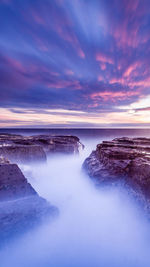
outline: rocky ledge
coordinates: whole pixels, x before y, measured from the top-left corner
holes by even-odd
[[[92,152],[90,156],[84,161],[83,167],[86,171],[90,177],[94,178],[98,184],[115,184],[122,183],[128,188],[130,192],[144,207],[150,215],[150,138],[130,138],[124,137],[122,138],[117,138],[111,141],[104,141],[100,144],[98,144],[96,150]]]
[[[6,241],[11,237],[15,236],[23,231],[23,232],[27,229],[36,225],[43,219],[50,215],[53,216],[58,213],[57,209],[36,193],[36,192],[28,182],[17,165],[9,163],[9,161],[1,157],[0,160],[0,245],[2,245],[4,241]]]
[[[23,163],[37,161],[42,161],[46,160],[46,156],[47,154],[56,153],[66,153],[64,154],[78,153],[83,147],[83,146],[80,142],[79,138],[75,136],[60,136],[44,135],[24,136],[12,134],[7,134],[3,133],[5,134],[0,134],[0,155],[1,155],[7,158],[12,162]]]

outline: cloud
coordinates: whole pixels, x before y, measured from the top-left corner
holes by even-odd
[[[124,91],[126,92],[121,91],[115,92],[111,91],[113,92],[109,91],[105,91],[103,92],[99,92],[93,93],[89,96],[93,99],[97,99],[101,98],[104,101],[109,101],[111,100],[113,102],[117,102],[119,100],[124,100],[130,98],[131,96],[135,96],[140,94],[137,92],[127,91],[129,92]]]
[[[103,64],[106,63],[113,64],[113,60],[108,56],[101,53],[97,53],[96,56],[96,60],[103,63]]]
[[[28,0],[16,1],[1,0],[0,17],[1,30],[0,43],[0,86],[1,90],[0,99],[0,107],[5,108],[9,110],[9,118],[11,122],[14,114],[20,116],[20,124],[27,125],[26,119],[24,115],[28,114],[27,110],[35,109],[38,115],[38,110],[69,110],[81,112],[86,112],[91,116],[87,123],[92,124],[92,118],[95,122],[95,116],[100,113],[105,114],[105,122],[114,123],[114,118],[117,108],[123,113],[126,123],[142,123],[146,123],[144,116],[138,117],[138,112],[148,112],[148,107],[141,104],[142,99],[149,99],[150,78],[150,70],[149,66],[150,54],[150,38],[149,34],[150,18],[150,8],[148,0],[138,1],[122,1],[118,0],[106,1],[105,0],[81,1],[60,0],[48,1],[36,0],[36,2]],[[69,121],[66,119],[62,123],[63,111],[57,114],[58,117],[55,123],[59,125],[74,123],[74,119]],[[84,118],[80,119],[80,114],[77,112],[75,123],[84,123]],[[33,111],[30,116],[29,124],[39,123],[33,117]],[[135,114],[127,115],[128,111],[133,109],[136,102],[135,110],[140,110]],[[40,118],[47,123],[47,116],[51,114],[45,112]],[[90,114],[94,112],[94,119]],[[17,120],[14,117],[14,126]],[[130,107],[126,110],[122,107]],[[7,115],[5,120],[8,124]],[[51,119],[48,123],[52,123]]]

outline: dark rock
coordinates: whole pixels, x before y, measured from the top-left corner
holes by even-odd
[[[79,153],[80,149],[83,149],[83,145],[80,142],[78,137],[74,136],[59,136],[43,135],[25,136],[10,134],[0,134],[0,155],[6,157],[13,162],[19,163],[22,162],[29,162],[33,161],[46,160],[46,154],[55,153],[65,153],[70,154],[75,153]]]
[[[7,158],[9,160],[13,163],[14,162],[21,163],[25,163],[39,161],[46,161],[46,155],[42,147],[38,145],[32,145],[28,146],[24,145],[17,145],[12,144],[8,145],[0,146],[0,155]]]
[[[37,194],[30,184],[27,181],[23,174],[19,168],[16,164],[5,163],[1,163],[0,166],[0,201],[5,200],[15,199],[20,197],[24,197]]]
[[[128,138],[124,137],[122,138],[117,138],[111,141],[103,141],[102,144],[97,145],[96,151],[93,151],[89,157],[84,161],[83,167],[86,171],[90,177],[94,178],[98,184],[116,184],[119,182],[123,183],[128,189],[131,193],[144,207],[150,213],[150,138]]]
[[[46,222],[44,221],[48,219],[48,220],[53,219],[58,215],[58,211],[55,207],[50,205],[46,200],[42,198],[37,195],[29,195],[28,197],[16,199],[10,201],[6,201],[0,202],[0,246],[4,246],[10,239],[15,238],[25,232],[32,229],[37,226],[42,222]]]
[[[0,156],[0,164],[4,164],[5,162],[5,164],[10,163],[8,159],[7,159],[2,156]]]
[[[10,144],[8,145],[1,145],[0,148],[0,155],[7,158],[9,160],[13,163],[13,162],[18,163],[25,163],[39,161],[46,161],[46,155],[43,149],[40,145],[29,145],[31,146],[21,145]]]
[[[46,153],[65,153],[70,154],[75,153],[79,153],[79,152],[81,148],[82,150],[83,146],[80,142],[78,137],[74,136],[59,136],[41,135],[36,135],[38,136],[33,136],[26,138],[26,142],[28,138],[28,142],[41,145]]]
[[[10,134],[0,134],[0,239],[2,242],[8,238],[12,236],[16,236],[16,234],[38,224],[44,217],[44,220],[47,214],[52,216],[58,214],[58,209],[50,205],[46,200],[40,197],[28,182],[24,176],[16,163],[29,163],[35,161],[46,161],[46,154],[53,153],[79,153],[80,148],[84,148],[83,147],[78,138],[74,136],[53,136],[47,135],[25,136]]]
[[[36,192],[28,182],[17,165],[8,163],[8,161],[2,158],[0,161],[0,238],[1,242],[0,245],[9,238],[15,236],[21,232],[23,232],[27,229],[36,225],[48,216],[52,216],[52,217],[58,213],[57,209],[36,193]]]

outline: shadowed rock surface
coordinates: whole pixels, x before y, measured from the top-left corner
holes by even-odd
[[[1,163],[0,166],[0,201],[5,200],[16,199],[14,198],[25,197],[31,195],[37,195],[37,194],[30,184],[27,181],[23,174],[19,168],[16,164],[5,163]]]
[[[74,153],[79,153],[80,149],[84,148],[83,147],[83,146],[80,142],[79,138],[75,136],[58,136],[44,135],[24,136],[12,134],[0,134],[0,155],[6,157],[13,162],[19,163],[23,163],[37,161],[42,161],[46,160],[46,154],[55,153],[65,153],[69,154]]]
[[[130,138],[124,137],[122,138],[117,138],[111,141],[104,141],[100,144],[97,145],[96,151],[93,151],[89,157],[84,161],[83,167],[86,171],[90,177],[94,178],[98,184],[111,184],[124,183],[131,195],[135,197],[142,205],[148,212],[150,214],[150,138]]]
[[[50,215],[53,216],[58,213],[57,209],[37,194],[30,184],[29,184],[19,168],[16,164],[10,164],[5,158],[0,158],[0,236],[1,244],[9,238],[15,236],[21,232],[25,231],[27,229],[36,225],[43,219]]]
[[[42,147],[38,145],[29,145],[31,146],[10,144],[8,145],[4,145],[0,146],[0,155],[7,158],[13,163],[26,163],[30,162],[30,163],[39,161],[43,162],[46,161],[46,155]]]
[[[55,136],[45,135],[25,136],[10,134],[0,134],[0,237],[2,241],[27,229],[35,225],[41,221],[47,215],[54,215],[58,214],[57,209],[49,204],[45,199],[41,198],[27,181],[16,163],[26,163],[28,164],[35,161],[46,161],[46,154],[55,153],[65,153],[69,154],[74,153],[79,153],[79,150],[83,148],[83,146],[80,142],[78,137],[72,136]]]

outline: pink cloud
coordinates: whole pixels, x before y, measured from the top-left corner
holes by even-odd
[[[116,45],[120,48],[127,49],[127,47],[131,47],[135,48],[139,46],[139,45],[148,41],[149,39],[149,34],[147,33],[140,34],[140,28],[141,26],[140,21],[142,18],[144,14],[143,13],[141,6],[139,6],[139,1],[135,0],[136,1],[128,1],[124,0],[124,12],[126,12],[126,14],[124,20],[119,24],[112,24],[111,27],[110,32],[111,34],[114,38],[116,42]],[[133,17],[133,13],[134,15],[134,20]]]
[[[10,79],[5,80],[6,75],[4,75],[4,80],[3,78],[4,84],[4,86],[6,86],[9,88],[15,88],[20,90],[21,89],[26,89],[33,84],[32,78],[30,77],[25,76],[24,74],[28,73],[28,67],[24,66],[19,60],[11,57],[6,56],[3,58],[5,66],[4,71]]]
[[[82,88],[79,81],[75,80],[72,81],[58,80],[59,81],[51,82],[46,83],[46,86],[49,88],[55,88],[59,89],[64,88],[70,88],[68,87],[75,89],[80,89],[78,90],[82,89]]]
[[[78,55],[82,58],[84,59],[85,58],[85,54],[81,48],[76,49],[78,50]]]
[[[71,69],[67,69],[65,72],[65,74],[69,75],[70,76],[74,75],[74,73]]]
[[[125,20],[122,25],[121,25],[114,29],[116,30],[112,30],[112,34],[116,41],[117,46],[121,47],[125,47],[126,49],[126,46],[134,47],[134,48],[138,46],[139,42],[138,33],[139,28],[139,24],[137,24],[133,27],[128,30],[128,20]]]
[[[97,103],[91,103],[93,104],[89,104],[88,107],[89,108],[94,108],[99,106],[99,104]]]
[[[125,77],[129,77],[132,73],[132,72],[136,70],[136,67],[137,69],[140,64],[139,62],[136,62],[131,65],[129,66],[128,67],[124,73],[123,76]]]
[[[11,69],[15,69],[16,71],[23,72],[23,73],[26,72],[26,69],[22,63],[23,62],[21,62],[18,60],[14,58],[10,57],[6,56],[8,57],[5,56],[5,59],[8,65]]]
[[[105,70],[106,68],[106,63],[102,62],[101,64],[100,62],[100,66],[101,70]]]
[[[123,84],[124,84],[124,79],[122,78],[113,78],[111,79],[110,79],[109,83],[112,84],[118,83]]]
[[[141,87],[141,90],[143,88],[150,87],[150,78],[149,77],[147,78],[142,80],[136,81],[131,81],[130,80],[129,85],[131,88],[136,86],[137,87]]]
[[[77,53],[77,54],[79,57],[84,59],[85,58],[85,54],[81,47],[80,48],[80,44],[75,34],[71,31],[67,31],[66,32],[65,27],[61,26],[63,25],[57,24],[55,25],[55,29],[61,38],[62,38],[66,41],[70,43],[71,43],[71,44]]]
[[[130,1],[124,0],[123,1],[125,10],[128,14],[130,12],[131,13],[136,11],[138,7],[139,4],[139,0]]]
[[[104,80],[104,77],[101,75],[98,76],[98,81],[100,82]]]
[[[96,61],[102,62],[102,64],[109,63],[109,64],[113,64],[114,63],[112,59],[108,56],[105,55],[101,53],[97,53],[96,56]]]
[[[139,95],[139,92],[135,91],[131,91],[125,92],[121,91],[115,92],[109,91],[106,91],[102,92],[96,92],[91,94],[90,97],[90,98],[94,100],[98,100],[100,98],[105,102],[109,101],[110,99],[113,102],[120,100],[124,100],[130,98],[130,97]]]
[[[127,86],[131,88],[137,87],[141,90],[145,88],[150,86],[150,83],[149,72],[147,69],[147,68],[143,71],[141,71],[141,67],[143,70],[145,66],[144,62],[141,62],[137,61],[127,67],[122,76],[118,78],[114,77],[109,80],[109,83],[112,84],[118,83],[124,86]],[[143,77],[146,75],[148,77]]]

